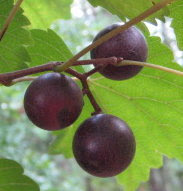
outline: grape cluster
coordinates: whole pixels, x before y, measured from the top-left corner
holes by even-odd
[[[94,115],[82,123],[77,130],[73,139],[73,153],[76,160],[83,169],[94,176],[103,177],[109,177],[117,175],[126,169],[131,162],[135,154],[136,146],[134,135],[126,123],[117,117],[109,114],[100,113]],[[29,119],[37,126],[46,130],[58,130],[69,126],[74,123],[79,116],[82,110],[84,104],[83,99],[83,93],[80,88],[71,77],[55,72],[45,74],[39,77],[30,84],[25,94],[24,101],[24,105],[25,111]],[[145,61],[147,57],[147,45],[144,37],[140,31],[136,27],[132,27],[120,33],[114,37],[100,45],[91,51],[91,59],[113,57],[121,57],[126,60]],[[99,71],[104,77],[114,80],[125,80],[133,77],[139,73],[142,69],[142,67],[133,65],[127,66],[116,66],[108,64],[100,68]],[[112,30],[120,26],[119,24],[114,24],[104,29],[95,36],[94,41],[95,41]]]

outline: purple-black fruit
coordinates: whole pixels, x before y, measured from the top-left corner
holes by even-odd
[[[31,83],[26,91],[24,99],[24,105],[25,111],[29,119],[37,126],[43,129],[48,130],[58,130],[66,127],[70,125],[77,119],[81,112],[83,105],[83,97],[82,92],[77,84],[68,76],[58,73],[48,73],[39,77]]]
[[[146,61],[148,52],[147,44],[145,39],[142,33],[135,27],[131,27],[126,30],[113,37],[107,41],[97,47],[89,52],[91,53],[91,57],[92,59],[101,58],[113,57],[113,56],[117,57],[121,57],[125,60],[141,61],[142,62]],[[106,67],[102,68],[99,72],[106,77],[113,80],[123,80],[128,79],[136,75],[141,71],[142,67],[142,66],[131,65],[127,66],[122,66],[118,67],[113,65],[107,65]],[[122,25],[116,24],[111,25],[105,28],[97,34],[93,41],[94,42],[95,41],[107,33]]]
[[[81,167],[86,171],[91,174],[95,176],[102,177],[109,177],[114,176],[120,173],[126,169],[129,165],[134,157],[136,146],[134,135],[126,123],[122,120],[112,115],[106,114],[97,114],[86,120],[82,123],[76,132],[74,137],[73,144],[73,152],[76,160]]]

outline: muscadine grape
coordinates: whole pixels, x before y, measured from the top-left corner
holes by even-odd
[[[101,58],[113,57],[113,56],[117,57],[121,57],[125,60],[131,60],[144,62],[147,58],[148,50],[146,41],[143,35],[137,28],[133,26],[113,37],[107,41],[90,51],[92,59]],[[141,71],[142,67],[142,66],[133,65],[125,66],[119,66],[119,67],[112,65],[107,65],[106,67],[102,68],[101,68],[99,72],[106,77],[113,80],[124,80],[132,77],[136,75]],[[114,24],[105,28],[97,34],[93,41],[94,42],[95,41],[107,33],[111,31],[120,26],[122,26],[119,24]]]
[[[68,76],[58,73],[48,73],[39,77],[30,84],[26,91],[24,99],[24,105],[25,111],[29,119],[37,126],[43,129],[48,130],[58,130],[66,127],[70,125],[77,119],[81,112],[83,105],[83,97],[82,92],[77,84]]]
[[[135,139],[132,132],[126,123],[122,120],[112,115],[106,114],[97,114],[86,120],[82,123],[76,132],[74,137],[73,144],[73,152],[76,160],[81,167],[86,171],[91,174],[95,176],[102,177],[109,177],[114,176],[120,173],[126,169],[129,165],[134,157],[135,151],[136,146]]]

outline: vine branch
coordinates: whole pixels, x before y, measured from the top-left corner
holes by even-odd
[[[145,11],[136,17],[132,19],[128,22],[127,22],[123,25],[117,28],[106,34],[88,46],[81,51],[62,65],[62,66],[57,67],[58,72],[61,72],[65,70],[78,60],[81,57],[91,50],[95,48],[104,42],[115,36],[119,33],[122,32],[132,26],[140,22],[151,15],[163,8],[168,4],[176,0],[164,0],[162,1],[161,1]]]
[[[80,80],[83,76],[88,77],[97,72],[101,69],[100,68],[107,64],[112,64],[118,66],[132,65],[136,65],[148,67],[152,68],[171,73],[176,75],[183,76],[183,72],[173,69],[158,65],[148,63],[129,60],[124,60],[121,58],[117,58],[113,57],[111,58],[99,59],[85,60],[78,61],[72,66],[85,65],[90,64],[94,61],[97,66],[93,69],[88,72],[81,74],[70,68],[68,68],[65,72],[70,74],[74,76]],[[19,82],[30,80],[35,78],[33,77],[29,77],[25,78],[25,76],[38,73],[41,72],[49,71],[53,71],[58,72],[57,67],[65,63],[63,62],[49,62],[49,63],[42,65],[17,71],[8,73],[0,74],[0,84],[2,84],[6,86],[9,86]],[[100,60],[104,61],[106,62],[100,62],[102,61]]]
[[[95,59],[83,60],[76,61],[72,66],[87,65],[91,64],[95,64],[100,65],[100,64],[105,65],[112,64],[116,64],[121,61],[123,60],[123,58],[117,57],[110,57],[106,58],[99,58]],[[59,66],[55,68],[59,73],[58,69],[59,71]]]
[[[16,71],[15,72],[11,72],[2,74],[0,74],[0,83],[4,85],[9,86],[11,84],[12,80],[23,77],[29,75],[41,72],[53,70],[55,66],[56,66],[63,63],[64,62],[52,62],[42,65],[38,66],[25,69]]]
[[[57,70],[57,66],[64,64],[64,62],[54,61],[56,62],[50,62],[46,64],[41,65],[25,69],[7,73],[1,74],[0,75],[0,83],[6,86],[10,86],[11,85],[13,80],[29,75],[42,72],[49,71],[53,71],[58,72]],[[86,65],[91,64],[95,64],[100,65],[100,64],[104,65],[109,64],[116,64],[123,60],[122,58],[110,57],[108,58],[101,58],[88,60],[84,60],[76,61],[73,66]],[[71,74],[74,71],[72,71],[68,68],[65,72],[69,73],[70,72],[71,75],[77,75],[76,73]],[[79,74],[77,77],[80,78]]]
[[[0,32],[0,41],[1,41],[7,30],[11,22],[16,14],[16,13],[18,10],[20,6],[23,1],[24,0],[18,0],[9,14],[9,15],[6,20],[3,26],[1,31]]]

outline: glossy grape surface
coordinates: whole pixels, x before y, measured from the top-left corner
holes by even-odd
[[[39,77],[30,84],[26,91],[24,99],[24,105],[25,111],[29,119],[37,126],[43,129],[48,130],[58,130],[66,127],[70,125],[77,119],[81,112],[83,105],[83,97],[82,92],[77,84],[68,76],[62,74],[56,73],[48,73]]]
[[[134,157],[136,146],[135,139],[132,132],[124,121],[112,115],[104,114],[98,114],[84,121],[80,126],[76,132],[74,137],[73,144],[73,152],[76,160],[81,167],[86,171],[91,174],[95,176],[102,177],[109,177],[114,176],[120,173],[126,169],[129,165]]]
[[[105,42],[94,49],[89,53],[91,53],[91,57],[92,59],[99,58],[105,58],[114,56],[119,57],[121,57],[126,60],[131,60],[144,62],[147,58],[148,50],[146,41],[142,33],[135,27],[131,27],[123,32],[122,32]],[[143,66],[137,66],[133,65],[127,66],[121,66],[119,67],[111,65],[107,65],[106,67],[101,69],[100,73],[106,77],[113,80],[123,80],[131,78],[138,74],[141,70]],[[114,24],[112,25],[107,27],[101,31],[97,34],[93,41],[95,41],[107,33],[111,31],[120,26],[119,24]]]

